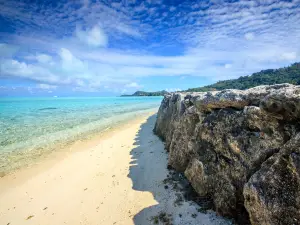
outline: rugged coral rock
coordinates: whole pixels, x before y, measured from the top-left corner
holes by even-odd
[[[202,196],[209,196],[213,200],[216,211],[222,215],[236,218],[240,222],[249,216],[251,224],[300,224],[300,98],[300,87],[288,84],[279,84],[281,85],[260,86],[243,91],[239,90],[230,90],[196,93],[174,93],[165,96],[161,104],[158,114],[154,132],[164,140],[166,148],[169,152],[169,165],[175,169],[184,173],[198,194]]]
[[[262,164],[261,168],[251,177],[244,187],[245,204],[251,216],[251,222],[254,224],[300,224],[300,180],[299,176],[300,172],[300,133],[299,133],[285,144],[279,152],[275,154]]]

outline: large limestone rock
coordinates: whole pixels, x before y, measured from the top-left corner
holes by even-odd
[[[266,225],[273,224],[300,224],[300,133],[285,144],[279,153],[275,154],[262,164],[261,168],[255,173],[245,185],[244,189],[245,205],[248,210],[252,224]]]
[[[169,152],[169,163],[174,169],[183,172],[199,195],[211,197],[217,212],[226,216],[234,217],[238,220],[243,219],[249,215],[252,223],[257,224],[277,224],[272,221],[274,208],[269,205],[264,207],[264,196],[268,195],[269,191],[259,189],[261,183],[259,174],[263,172],[263,165],[287,148],[289,141],[293,139],[300,130],[300,87],[288,84],[267,86],[260,86],[243,91],[239,90],[230,90],[196,93],[174,93],[165,96],[159,110],[154,132],[166,142],[166,148]],[[269,211],[268,218],[261,219],[262,209]],[[283,191],[279,180],[272,180]],[[295,148],[300,147],[299,143],[295,142]],[[249,201],[243,197],[252,196]],[[256,175],[259,182],[253,180]],[[279,203],[274,207],[283,207]],[[277,196],[278,202],[282,196]],[[273,174],[279,171],[274,169]],[[290,209],[289,213],[296,212]],[[298,209],[298,217],[300,212]]]

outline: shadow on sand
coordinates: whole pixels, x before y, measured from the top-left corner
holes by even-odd
[[[168,195],[164,187],[163,182],[167,175],[167,155],[165,152],[163,143],[159,139],[158,137],[153,134],[153,130],[156,118],[156,115],[154,115],[149,117],[145,123],[141,125],[140,129],[135,139],[135,145],[138,146],[131,150],[130,155],[131,153],[132,159],[130,169],[128,176],[133,182],[133,189],[138,191],[142,191],[151,192],[154,198],[158,203],[158,204],[144,209],[134,216],[133,220],[136,225],[152,224],[150,220],[152,216],[158,215],[167,205],[163,203],[167,202]]]
[[[169,183],[163,182],[171,178],[167,167],[167,154],[164,148],[164,144],[157,136],[153,134],[153,130],[157,116],[155,115],[149,117],[145,123],[141,125],[140,129],[135,138],[135,143],[136,147],[130,151],[132,159],[128,176],[132,181],[133,185],[132,188],[137,191],[148,192],[152,193],[153,196],[157,203],[158,204],[145,208],[135,215],[133,219],[135,225],[159,224],[194,225],[218,225],[231,224],[231,221],[218,216],[213,212],[203,213],[195,202],[187,200],[183,200],[183,193],[176,191]],[[165,218],[156,219],[165,212]]]

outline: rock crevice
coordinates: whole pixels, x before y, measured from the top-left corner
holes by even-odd
[[[300,209],[300,191],[298,185],[300,181],[299,175],[300,161],[300,87],[288,84],[260,86],[246,90],[232,90],[192,93],[174,93],[166,95],[161,104],[158,114],[154,132],[165,141],[165,146],[169,154],[169,165],[178,171],[183,172],[194,188],[200,196],[208,196],[212,198],[215,210],[221,215],[233,217],[239,220],[248,216],[252,224],[300,224]],[[291,197],[276,196],[275,192]],[[294,183],[287,183],[286,179],[291,179]],[[271,196],[276,199],[271,201]]]

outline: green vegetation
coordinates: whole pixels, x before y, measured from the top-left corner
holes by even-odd
[[[163,90],[164,91],[150,92],[140,91],[136,91],[134,94],[130,95],[121,95],[121,97],[137,96],[165,96],[163,95],[168,94],[168,92]]]
[[[249,76],[242,76],[237,79],[219,81],[215,84],[209,85],[203,87],[193,88],[185,90],[191,92],[200,92],[213,91],[227,89],[238,89],[242,90],[250,88],[261,85],[268,85],[284,83],[289,83],[297,85],[300,85],[300,63],[295,63],[291,65],[292,66],[276,69],[269,69],[260,71]],[[131,95],[121,95],[122,97],[137,96],[163,96],[169,93],[164,90],[162,91],[153,92],[137,91]]]
[[[273,69],[263,70],[259,72],[253,74],[249,76],[243,76],[237,79],[227,80],[218,82],[214,84],[202,87],[189,89],[186,91],[195,92],[200,92],[220,90],[227,89],[238,89],[242,90],[250,88],[261,85],[268,85],[284,83],[289,83],[297,85],[300,85],[300,63],[295,63],[288,67],[277,69]]]
[[[161,221],[161,224],[166,225],[172,225],[172,218],[171,214],[166,214],[166,213],[161,211],[159,214],[159,215],[152,217],[151,219],[154,223],[155,224],[159,224]]]

